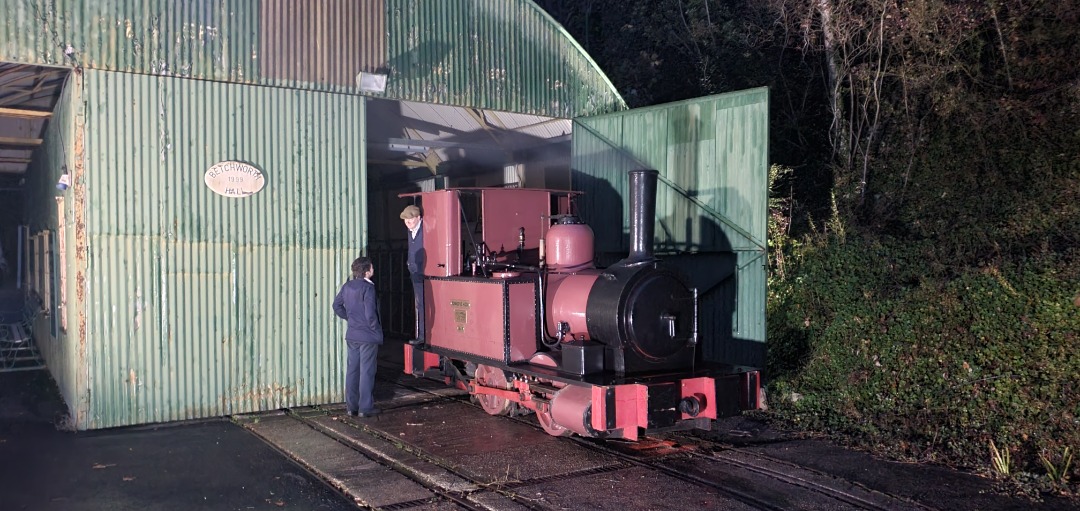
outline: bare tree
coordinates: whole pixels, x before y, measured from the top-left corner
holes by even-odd
[[[982,2],[939,4],[928,2],[906,3],[889,0],[771,0],[767,4],[788,39],[787,44],[797,47],[805,53],[821,55],[824,66],[822,77],[830,94],[828,105],[832,118],[829,136],[835,165],[836,190],[841,206],[850,211],[867,206],[870,184],[876,169],[881,167],[880,157],[884,145],[895,147],[902,142],[909,155],[918,152],[926,115],[935,105],[948,98],[948,85],[969,61],[973,53],[969,46],[980,37],[979,27],[988,16]]]

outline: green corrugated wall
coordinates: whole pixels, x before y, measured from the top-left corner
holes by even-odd
[[[625,109],[625,105],[610,82],[572,37],[536,5],[528,1],[482,0],[440,2],[407,0],[386,0],[387,4],[391,78],[388,83],[388,96],[436,103],[478,107],[564,118],[602,113]]]
[[[626,253],[629,249],[628,179],[625,171],[649,167],[659,171],[654,245],[663,252],[733,252],[736,256],[737,276],[727,284],[731,289],[719,289],[712,295],[702,297],[702,327],[716,326],[731,330],[720,334],[725,342],[713,344],[707,338],[702,343],[707,357],[713,360],[759,366],[764,361],[766,281],[766,243],[768,184],[768,90],[761,88],[575,120],[571,165],[573,189],[584,191],[581,214],[596,232],[596,245],[599,252]]]
[[[373,95],[394,99],[502,110],[565,118],[620,110],[626,107],[616,90],[581,47],[550,17],[529,0],[324,0],[316,3],[287,0],[0,0],[0,61],[106,70],[357,94],[356,77],[359,72],[388,74],[387,91]]]
[[[366,244],[366,183],[363,97],[100,71],[85,72],[86,170],[72,188],[84,187],[88,199],[84,217],[87,245],[85,314],[89,400],[77,410],[79,429],[168,421],[342,401],[343,326],[329,307],[338,287],[349,275],[349,265]],[[202,181],[209,166],[227,160],[248,162],[264,172],[266,188],[247,198],[228,198],[212,192]]]
[[[24,187],[26,203],[39,213],[28,218],[30,236],[46,234],[41,241],[26,252],[31,256],[28,263],[34,275],[41,275],[42,268],[48,264],[51,294],[39,289],[35,297],[49,303],[33,303],[26,312],[35,316],[32,326],[34,337],[64,399],[74,409],[76,405],[85,406],[87,394],[84,363],[86,354],[80,331],[81,325],[72,319],[78,317],[82,298],[77,288],[79,262],[73,255],[78,237],[74,222],[75,194],[57,191],[56,184],[64,170],[74,173],[81,164],[81,154],[74,149],[82,144],[82,91],[79,76],[70,76],[42,136],[44,142],[35,150]],[[64,227],[58,230],[60,208],[64,209]],[[65,253],[59,251],[61,233],[64,237]],[[67,278],[61,288],[60,267]]]

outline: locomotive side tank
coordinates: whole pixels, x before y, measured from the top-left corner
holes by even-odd
[[[631,249],[626,258],[607,268],[594,267],[593,230],[570,212],[564,192],[520,189],[457,189],[418,194],[425,209],[425,229],[425,245],[433,271],[427,276],[427,346],[405,346],[406,373],[437,378],[471,392],[489,414],[536,414],[541,426],[552,435],[576,434],[593,437],[637,439],[641,431],[711,427],[712,419],[759,407],[760,379],[758,369],[701,363],[697,347],[697,295],[679,275],[659,267],[652,248],[657,172],[653,170],[629,171],[630,187]],[[477,206],[478,218],[468,219],[466,203]]]

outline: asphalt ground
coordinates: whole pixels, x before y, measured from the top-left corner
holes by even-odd
[[[357,509],[349,499],[310,472],[241,427],[225,419],[85,432],[60,431],[56,425],[65,412],[47,371],[0,373],[0,510],[118,510],[334,510]]]

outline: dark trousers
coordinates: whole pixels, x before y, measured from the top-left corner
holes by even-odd
[[[368,413],[374,409],[374,399],[373,394],[379,344],[373,343],[349,343],[346,379],[346,403],[347,411]]]
[[[412,287],[413,285],[417,329],[416,338],[421,340],[425,339],[425,313],[424,286],[423,277],[412,277]]]

